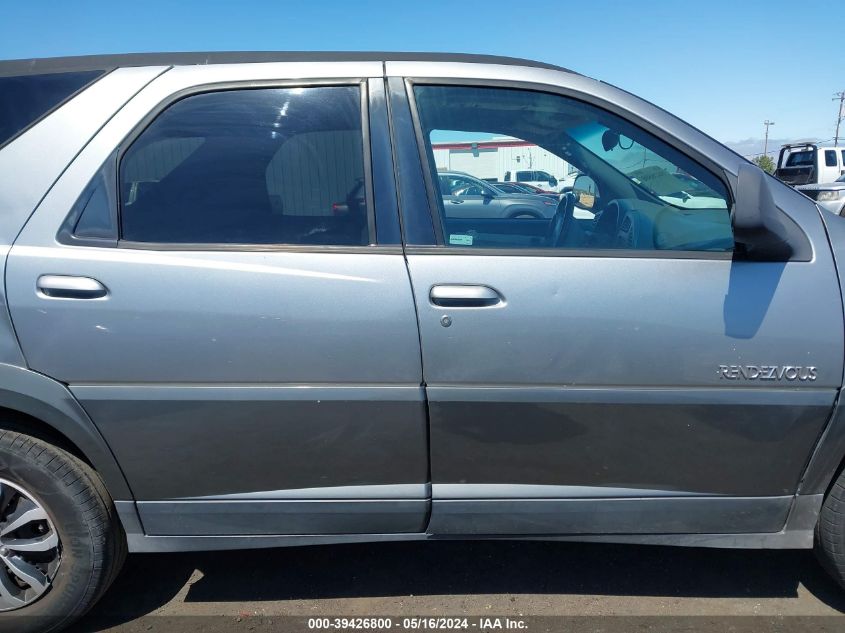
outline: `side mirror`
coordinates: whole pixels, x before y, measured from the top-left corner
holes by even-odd
[[[558,186],[558,181],[554,176],[550,176],[549,183],[550,186],[554,187]]]
[[[588,210],[592,210],[595,204],[598,193],[595,181],[591,177],[584,175],[579,175],[575,180],[572,187],[572,191],[575,199],[575,205],[580,208]]]
[[[794,253],[794,249],[790,242],[790,234],[796,230],[800,232],[800,228],[787,226],[781,213],[774,203],[769,176],[757,166],[750,163],[742,163],[738,169],[736,198],[731,214],[731,220],[738,253],[746,259],[760,261],[788,261]]]

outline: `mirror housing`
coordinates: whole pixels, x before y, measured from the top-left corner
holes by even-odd
[[[548,182],[550,186],[555,187],[558,185],[558,181],[554,176],[550,176],[550,178]]]
[[[744,162],[738,168],[736,197],[731,214],[737,256],[743,259],[757,261],[789,261],[795,254],[795,248],[791,242],[796,237],[793,232],[798,231],[806,242],[806,237],[797,225],[782,213],[775,204],[771,188],[770,177],[761,169],[752,163]]]

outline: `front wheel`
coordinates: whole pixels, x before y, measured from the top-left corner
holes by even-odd
[[[126,554],[126,541],[112,502],[99,476],[87,465],[69,453],[40,439],[16,431],[0,429],[0,632],[43,633],[64,627],[86,612],[105,591],[119,571]]]

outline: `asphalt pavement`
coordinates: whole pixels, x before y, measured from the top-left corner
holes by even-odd
[[[367,618],[390,616],[392,630],[403,630],[410,622],[407,617],[470,617],[469,628],[491,630],[508,627],[507,618],[530,630],[621,630],[845,631],[845,592],[829,579],[809,551],[763,551],[698,549],[645,546],[503,541],[433,541],[345,545],[228,552],[130,556],[120,577],[96,607],[73,629],[76,633],[99,631],[138,631],[309,630],[319,618]],[[415,628],[433,628],[437,622],[425,621]]]

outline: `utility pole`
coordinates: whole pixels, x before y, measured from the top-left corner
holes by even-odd
[[[775,124],[775,122],[768,119],[764,121],[765,129],[764,151],[763,155],[767,157],[767,147],[768,143],[769,127]]]
[[[840,128],[840,124],[845,117],[845,90],[834,94],[833,101],[839,100],[839,107],[837,119],[835,136],[834,143],[834,147],[838,146],[839,132]]]

